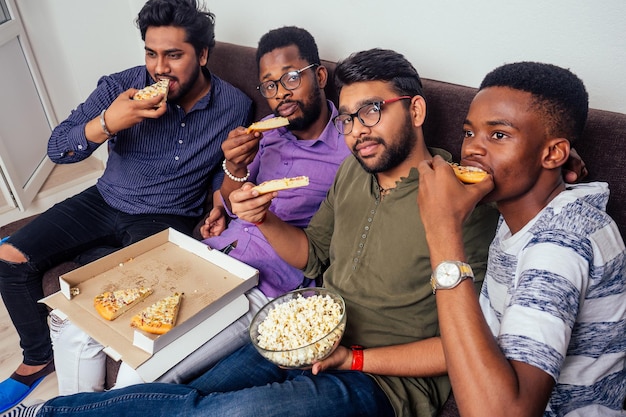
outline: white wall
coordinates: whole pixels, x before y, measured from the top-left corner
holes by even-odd
[[[144,63],[143,44],[134,23],[139,8],[130,0],[16,0],[25,28],[58,120],[63,121],[72,109],[85,99],[95,87],[100,76]]]
[[[626,113],[626,1],[622,0],[512,0],[508,1],[476,0],[325,0],[289,2],[274,0],[205,0],[217,18],[216,36],[218,40],[255,46],[260,36],[270,29],[291,24],[306,28],[316,37],[322,58],[338,60],[355,51],[375,47],[392,48],[406,55],[422,76],[475,87],[487,72],[503,63],[524,60],[544,61],[570,68],[582,78],[588,88],[592,107]],[[133,21],[145,0],[17,0],[50,94],[60,120],[92,90],[100,74],[120,70],[143,61],[142,43]]]

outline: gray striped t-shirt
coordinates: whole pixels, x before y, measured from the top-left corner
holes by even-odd
[[[556,383],[544,416],[619,416],[626,392],[626,253],[623,240],[615,223],[605,212],[609,191],[606,183],[570,185],[521,230],[513,235],[502,218],[490,250],[488,267],[480,299],[481,307],[488,323],[506,357],[535,366],[553,377]]]

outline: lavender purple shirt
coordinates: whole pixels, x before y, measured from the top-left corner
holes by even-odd
[[[336,173],[341,163],[350,153],[343,138],[329,121],[319,138],[314,140],[298,140],[286,127],[265,132],[260,142],[259,152],[249,167],[251,173],[249,181],[258,184],[267,180],[305,175],[309,177],[310,184],[305,187],[280,191],[271,203],[270,210],[280,218],[291,225],[303,228],[307,226],[311,218],[315,214],[333,182]],[[220,236],[206,239],[202,242],[219,251],[237,240],[236,247],[229,254],[235,258],[259,270],[259,289],[267,296],[271,298],[292,290],[303,284],[304,278],[302,270],[292,267],[280,258],[256,226],[235,217]],[[332,113],[331,118],[338,114],[333,102],[327,101]]]

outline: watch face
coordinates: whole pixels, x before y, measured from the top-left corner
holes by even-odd
[[[460,273],[459,268],[456,264],[450,263],[444,263],[439,265],[436,275],[438,284],[443,287],[449,287],[453,285],[458,281],[460,277]]]

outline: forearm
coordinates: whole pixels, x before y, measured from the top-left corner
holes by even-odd
[[[307,266],[309,246],[307,237],[302,229],[290,225],[280,219],[268,210],[265,219],[258,227],[276,252],[284,261],[296,268],[303,269]]]
[[[113,135],[118,132],[113,132],[107,127],[106,118],[106,111],[103,116],[97,115],[99,116],[89,121],[85,126],[85,136],[88,141],[98,144],[101,144],[108,140],[110,137],[105,131],[106,127],[106,130]],[[103,126],[103,122],[101,121],[101,117],[104,121],[104,129]]]
[[[114,134],[121,129],[114,129],[108,110],[115,99],[122,90],[118,83],[109,77],[104,77],[98,81],[98,87],[92,92],[85,102],[80,104],[71,112],[69,116],[54,129],[48,143],[48,154],[51,160],[57,163],[71,163],[83,160],[89,156],[103,143],[107,141],[108,136],[101,127],[100,116],[103,109],[107,109],[105,116],[105,125],[110,132]]]
[[[213,208],[218,207],[222,207],[224,206],[224,202],[222,198],[221,199],[221,194],[219,190],[217,191],[215,191],[212,196],[212,204]]]
[[[504,415],[496,412],[497,408],[488,413],[487,409],[505,399],[504,391],[510,391],[511,383],[515,381],[515,374],[510,372],[510,366],[502,354],[483,317],[477,301],[476,294],[470,280],[466,280],[454,289],[437,291],[437,304],[443,349],[456,400],[465,416],[480,415]],[[500,375],[504,370],[507,375]],[[499,387],[495,391],[492,387]]]
[[[421,341],[398,345],[365,349],[363,352],[363,371],[374,374],[383,375],[405,377],[430,377],[444,375],[446,372],[446,364],[441,339],[437,337],[433,337]]]
[[[77,123],[65,121],[54,129],[48,142],[47,153],[50,159],[54,162],[60,164],[67,164],[82,161],[91,155],[101,144],[87,140],[86,133],[86,126],[85,122]]]
[[[230,194],[234,191],[242,187],[242,182],[238,182],[233,180],[228,177],[228,175],[224,175],[224,178],[221,186],[219,190],[220,193],[224,202],[227,206],[229,210],[233,210],[232,209],[229,198]],[[242,177],[247,174],[246,173],[242,174]],[[232,174],[235,175],[237,174]]]
[[[519,372],[532,367],[520,363],[516,368],[505,357],[485,320],[473,285],[471,280],[465,280],[456,287],[448,290],[438,290],[436,296],[441,338],[448,371],[457,403],[464,416],[477,416],[492,415],[529,416],[542,414],[546,403],[539,388],[546,380],[542,379],[535,380],[536,384],[527,383],[536,376],[522,377]],[[459,242],[454,239],[448,239],[448,245],[439,245],[434,251],[433,269],[440,260],[465,260],[463,252],[459,250]]]

